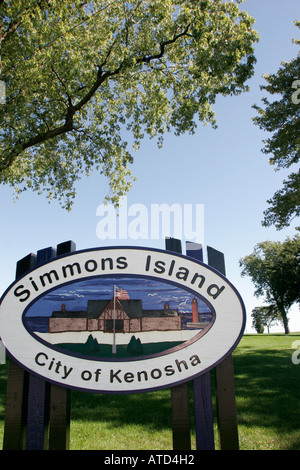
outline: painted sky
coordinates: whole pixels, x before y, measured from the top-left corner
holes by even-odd
[[[119,277],[115,278],[102,276],[95,279],[74,282],[58,288],[51,291],[41,298],[33,303],[26,311],[26,316],[51,316],[52,312],[61,310],[61,305],[65,303],[67,311],[86,311],[88,300],[109,300],[113,298],[113,286],[116,285],[127,291],[131,299],[141,299],[143,303],[143,309],[148,310],[162,310],[167,301],[170,305],[170,309],[177,309],[182,313],[192,311],[192,302],[194,295],[169,283],[137,278]],[[198,296],[198,309],[199,313],[207,313],[211,310]]]

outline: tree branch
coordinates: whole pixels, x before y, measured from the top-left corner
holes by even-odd
[[[69,107],[70,108],[72,108],[73,107],[71,98],[69,94],[66,86],[62,79],[60,78],[58,74],[53,67],[52,65],[51,68],[51,69],[54,74],[57,78],[60,83],[64,89],[66,93],[68,101]]]
[[[78,112],[85,104],[89,102],[103,82],[110,77],[119,73],[122,68],[122,63],[115,71],[103,73],[102,70],[98,72],[97,80],[84,97],[74,106],[68,106],[64,124],[46,132],[37,135],[23,143],[19,142],[9,155],[2,159],[0,159],[0,173],[11,166],[20,153],[33,146],[41,144],[50,139],[74,130],[73,123],[73,118],[76,112]]]
[[[171,39],[160,43],[160,52],[157,54],[146,57],[143,57],[137,60],[137,63],[149,63],[154,60],[162,58],[165,52],[165,49],[167,45],[173,44],[179,39],[184,36],[186,36],[190,27],[190,24],[188,24],[184,31],[181,33],[173,36],[173,38]]]
[[[114,71],[109,71],[103,72],[103,67],[106,63],[113,49],[114,43],[113,43],[109,50],[103,63],[99,67],[97,77],[94,83],[85,95],[76,105],[72,105],[70,96],[67,94],[69,102],[64,124],[46,132],[37,135],[29,139],[23,143],[19,142],[13,150],[4,158],[0,159],[0,173],[10,167],[21,152],[33,146],[41,144],[50,139],[74,130],[73,123],[74,114],[80,111],[82,107],[90,101],[105,80],[107,80],[119,74],[126,65],[124,60]],[[160,53],[141,57],[135,62],[138,64],[145,63],[149,63],[155,60],[162,58],[165,53],[166,46],[173,44],[182,37],[187,35],[190,27],[190,23],[180,34],[174,35],[172,39],[164,41],[160,43]]]

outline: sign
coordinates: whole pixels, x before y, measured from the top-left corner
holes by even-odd
[[[0,336],[10,356],[28,371],[49,381],[66,387],[98,393],[134,393],[169,387],[193,379],[214,367],[233,351],[242,336],[245,323],[245,311],[242,299],[230,282],[216,270],[191,258],[171,252],[135,247],[112,247],[85,250],[58,257],[28,272],[12,284],[2,297],[0,308]]]

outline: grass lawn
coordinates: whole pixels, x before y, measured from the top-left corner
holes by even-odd
[[[300,364],[296,365],[292,363],[293,342],[300,339],[300,334],[280,335],[245,335],[233,355],[240,444],[241,450],[300,450]],[[71,432],[71,449],[108,450],[172,450],[171,409],[169,389],[156,392],[134,395],[96,395],[72,391]],[[0,365],[0,437],[1,443],[3,438],[7,365]],[[192,432],[192,446],[195,448],[195,437],[192,412],[192,387],[190,387]],[[212,372],[212,383],[214,396],[214,376]],[[214,415],[216,421],[215,400],[213,397],[214,407]],[[217,427],[215,423],[216,435],[217,437]]]
[[[241,449],[276,450],[300,449],[300,365],[293,364],[292,359],[294,341],[300,341],[300,334],[276,335],[270,335],[245,335],[234,354],[235,380],[236,388],[240,443]]]

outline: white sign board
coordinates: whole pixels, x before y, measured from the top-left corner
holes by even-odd
[[[10,356],[24,368],[48,381],[72,388],[98,393],[134,393],[169,387],[192,379],[211,369],[234,350],[241,338],[245,323],[245,311],[242,299],[230,282],[216,270],[191,258],[170,252],[136,247],[113,247],[80,251],[58,257],[30,271],[13,283],[2,297],[0,308],[0,336]]]

